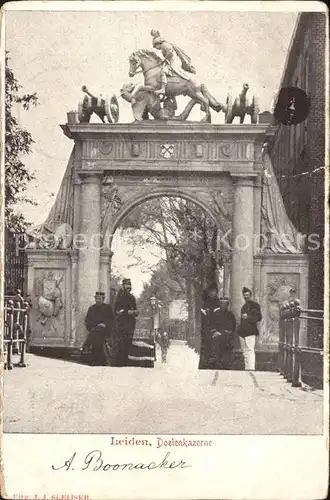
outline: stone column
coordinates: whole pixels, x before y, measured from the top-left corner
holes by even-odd
[[[231,308],[238,322],[240,319],[240,309],[243,304],[242,287],[245,286],[249,288],[253,291],[253,271],[254,217],[254,183],[253,178],[235,176],[234,181],[234,200],[233,213],[232,236],[232,255],[231,278]]]
[[[100,265],[100,249],[101,245],[100,224],[100,175],[92,174],[81,176],[82,184],[81,183],[80,205],[80,233],[75,236],[75,246],[78,250],[78,311],[79,309],[78,341],[82,344],[87,334],[84,325],[84,319],[89,306],[94,303],[94,296],[99,287]]]
[[[111,261],[113,254],[112,250],[106,249],[102,249],[100,256],[100,282],[99,289],[105,293],[105,302],[110,303],[110,279],[111,265]]]

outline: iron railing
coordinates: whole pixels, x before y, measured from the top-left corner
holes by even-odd
[[[4,256],[5,262],[5,277],[4,281],[5,289],[5,293],[11,293],[18,288],[20,289],[26,294],[27,280],[27,269],[28,271],[27,255],[25,249],[28,242],[28,236],[23,233],[14,233],[6,229],[5,234],[5,252]]]
[[[323,329],[324,314],[324,310],[301,309],[299,299],[295,299],[282,305],[280,309],[279,336],[279,371],[282,376],[295,387],[301,387],[307,364],[310,378],[322,378],[323,356],[323,349],[305,345],[301,338],[301,321],[305,322],[308,329],[308,323],[313,322],[318,322]],[[311,363],[311,356],[314,358]]]
[[[30,304],[21,297],[17,300],[13,297],[5,297],[4,316],[3,354],[4,358],[4,368],[10,370],[14,367],[13,355],[19,355],[19,359],[18,363],[15,363],[15,366],[25,367],[25,357],[29,324],[29,316]]]

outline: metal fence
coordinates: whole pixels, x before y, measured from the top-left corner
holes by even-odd
[[[4,365],[5,369],[11,370],[14,366],[25,367],[25,357],[29,325],[29,315],[30,307],[29,303],[22,298],[16,300],[12,297],[5,297],[4,314],[4,324],[3,347]],[[13,356],[18,354],[19,358],[18,364],[13,362]]]
[[[324,319],[324,310],[301,309],[299,299],[296,299],[282,305],[280,309],[279,348],[279,371],[282,376],[295,387],[301,386],[303,382],[321,388],[323,383],[323,349],[305,345],[301,338],[302,322],[306,322],[307,329],[311,323],[315,323],[319,325],[318,329],[323,329]]]
[[[27,257],[25,249],[28,238],[24,233],[13,233],[6,229],[5,234],[5,293],[11,293],[17,289],[21,289],[23,293],[26,293],[27,279]]]

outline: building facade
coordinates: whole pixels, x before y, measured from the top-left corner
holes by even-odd
[[[324,229],[325,225],[324,202],[325,151],[326,75],[326,15],[322,13],[308,12],[299,15],[288,53],[281,83],[279,88],[290,87],[297,87],[305,91],[310,101],[309,113],[307,119],[298,125],[288,125],[278,124],[271,150],[271,156],[275,172],[289,217],[298,230],[308,236],[307,245],[307,250],[309,257],[309,294],[308,307],[312,309],[323,309],[324,305]],[[319,341],[312,336],[309,340],[311,344]],[[304,308],[308,304],[302,304]]]

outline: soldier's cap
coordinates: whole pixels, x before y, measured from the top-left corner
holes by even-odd
[[[243,295],[245,293],[250,293],[252,296],[252,291],[248,288],[247,287],[243,287],[242,291]]]
[[[127,278],[126,278],[122,280],[122,284],[124,285],[125,284],[131,284],[131,280]]]
[[[95,297],[98,296],[105,297],[105,293],[100,291],[96,291],[98,292],[95,292]]]

